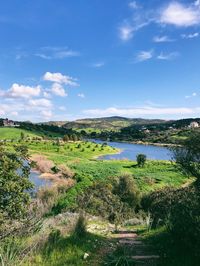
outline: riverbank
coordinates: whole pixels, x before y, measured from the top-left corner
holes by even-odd
[[[115,140],[111,140],[107,141],[102,139],[89,139],[89,141],[101,141],[103,143],[110,143],[114,142],[115,144],[115,142],[120,143],[135,144],[143,145],[147,146],[148,145],[160,147],[178,147],[182,146],[180,144],[166,143],[156,143],[152,142],[138,141],[129,141]]]
[[[130,142],[128,143],[143,145],[148,145],[160,147],[166,147],[168,148],[173,147],[178,147],[182,146],[177,144],[163,143],[155,143],[149,142],[137,141],[133,141],[135,142]]]

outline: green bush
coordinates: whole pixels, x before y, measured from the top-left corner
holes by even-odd
[[[147,158],[146,155],[142,154],[138,154],[136,158],[137,159],[137,163],[139,167],[143,167],[145,163]]]

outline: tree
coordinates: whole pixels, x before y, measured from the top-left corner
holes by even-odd
[[[63,140],[63,141],[68,142],[69,140],[69,136],[68,135],[64,135]]]
[[[121,200],[123,202],[129,205],[129,207],[133,208],[134,209],[138,206],[139,202],[139,192],[137,186],[136,186],[134,181],[133,178],[128,175],[124,175],[119,177],[119,180],[115,186],[114,190],[114,194],[118,195],[118,196]]]
[[[20,139],[23,140],[25,139],[25,135],[23,131],[22,131],[20,135]]]
[[[146,155],[142,154],[138,154],[136,158],[137,159],[137,163],[139,167],[144,167],[145,163],[147,158]]]
[[[29,179],[30,169],[30,165],[28,161],[28,154],[27,149],[23,146],[16,146],[14,152],[6,151],[4,147],[0,145],[0,224],[7,220],[18,219],[23,218],[26,213],[28,205],[30,201],[30,196],[28,192],[33,186]]]
[[[200,184],[200,132],[193,132],[189,138],[185,140],[182,146],[180,147],[176,147],[172,149],[173,153],[173,159],[175,159],[175,161],[178,167],[188,175],[193,176],[197,178],[196,183]]]
[[[78,139],[78,138],[76,134],[73,134],[72,137],[72,141],[76,142]]]

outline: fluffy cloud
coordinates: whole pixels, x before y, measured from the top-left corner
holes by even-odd
[[[107,116],[118,116],[135,117],[149,115],[155,116],[166,115],[170,115],[168,116],[175,115],[181,115],[179,114],[186,115],[191,115],[197,113],[199,114],[200,110],[200,107],[193,108],[181,107],[168,108],[156,107],[152,107],[146,106],[148,107],[130,108],[118,108],[112,107],[104,109],[92,109],[83,111],[84,114],[89,115],[94,117]]]
[[[41,92],[41,86],[31,87],[32,86],[19,85],[21,84],[14,83],[11,87],[7,92],[4,92],[4,96],[6,97],[15,98],[27,98],[39,96]]]
[[[153,23],[163,26],[164,25],[170,25],[178,27],[185,27],[196,26],[200,25],[200,0],[196,0],[196,1],[190,4],[184,4],[175,0],[176,1],[171,1],[166,5],[160,7],[156,9],[145,9],[138,5],[136,1],[129,2],[129,6],[132,10],[132,15],[124,20],[119,28],[119,36],[121,40],[126,41],[132,39],[136,32],[141,29]],[[166,36],[156,36],[153,41],[156,42],[164,42],[175,41],[170,39]]]
[[[60,73],[56,73],[46,72],[43,77],[43,80],[48,81],[54,82],[56,83],[65,84],[71,86],[78,86],[77,79],[70,77],[71,76],[64,75]]]
[[[47,120],[51,118],[52,116],[53,115],[51,110],[43,110],[42,109],[41,114],[43,118],[43,119]]]
[[[149,50],[151,51],[141,51],[137,54],[136,59],[137,62],[141,62],[146,61],[152,58],[153,56],[153,50]]]
[[[47,99],[42,98],[40,99],[36,99],[32,100],[34,99],[29,100],[29,105],[32,107],[43,107],[48,108],[52,107],[52,105],[51,101]]]
[[[67,95],[67,93],[66,93],[64,88],[63,88],[61,84],[57,83],[53,83],[51,90],[51,92],[55,95],[62,97],[66,97]]]
[[[191,5],[187,6],[177,2],[171,2],[167,7],[162,10],[159,21],[164,24],[169,24],[180,27],[185,27],[192,26],[200,24],[200,11],[198,7],[194,5]]]

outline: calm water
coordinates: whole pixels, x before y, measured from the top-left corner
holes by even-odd
[[[123,159],[136,160],[136,158],[137,154],[141,153],[146,155],[148,159],[157,160],[170,160],[171,158],[171,154],[168,148],[164,147],[160,147],[151,145],[131,144],[131,143],[111,142],[107,142],[107,144],[115,148],[121,149],[121,153],[117,154],[101,156],[99,159],[109,160],[113,159],[117,159],[118,160]],[[94,141],[97,143],[104,143],[104,141],[96,140]]]
[[[36,192],[39,188],[49,186],[51,185],[51,181],[49,180],[43,179],[39,177],[40,175],[40,173],[36,171],[31,171],[29,178],[30,180],[34,185],[34,187],[32,192]]]

